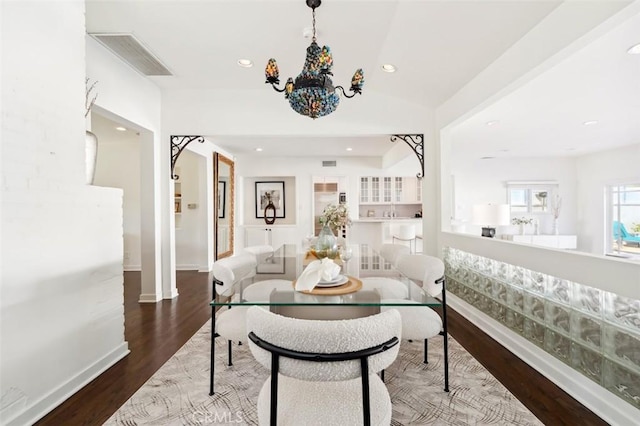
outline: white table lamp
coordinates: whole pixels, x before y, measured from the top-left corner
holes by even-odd
[[[474,224],[482,226],[482,236],[486,237],[493,238],[495,234],[495,227],[509,225],[510,223],[510,206],[507,204],[480,204],[472,206],[472,220]]]

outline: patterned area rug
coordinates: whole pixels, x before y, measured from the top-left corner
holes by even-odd
[[[255,362],[247,346],[233,346],[234,366],[226,366],[226,341],[216,338],[215,396],[208,396],[209,350],[210,323],[207,323],[107,421],[106,425],[194,425],[217,424],[257,425],[256,401],[260,389],[270,372]],[[542,425],[540,421],[529,411],[480,364],[453,339],[449,338],[450,358],[450,393],[444,392],[442,338],[429,339],[429,365],[422,362],[422,342],[401,342],[400,354],[392,366],[385,371],[385,379],[393,405],[392,425]]]

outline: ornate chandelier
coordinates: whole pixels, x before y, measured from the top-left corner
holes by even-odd
[[[358,69],[353,76],[350,89],[351,94],[346,93],[342,86],[333,86],[331,69],[333,64],[331,52],[328,46],[319,47],[316,41],[315,9],[320,6],[322,0],[306,0],[306,4],[312,9],[313,25],[313,35],[312,42],[307,49],[305,63],[301,73],[296,77],[295,81],[290,77],[283,88],[278,88],[279,80],[279,70],[275,59],[270,58],[265,70],[266,83],[271,85],[278,92],[285,92],[285,98],[289,100],[291,108],[300,114],[310,117],[314,119],[330,114],[335,111],[341,98],[337,92],[338,88],[346,98],[352,98],[357,94],[361,94],[364,78],[362,69]]]

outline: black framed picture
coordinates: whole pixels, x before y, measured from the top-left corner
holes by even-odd
[[[226,182],[224,181],[219,181],[218,184],[218,218],[225,218],[226,202]]]
[[[267,205],[271,202],[275,208],[275,218],[285,218],[285,181],[257,181],[255,185],[256,201],[256,218],[264,218],[265,216],[264,212]]]

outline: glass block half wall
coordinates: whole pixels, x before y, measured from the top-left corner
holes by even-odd
[[[640,409],[640,301],[631,299],[591,287],[466,252],[455,248],[445,247],[444,254],[447,282],[447,290],[517,333],[574,369],[636,407]]]

